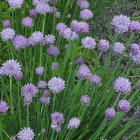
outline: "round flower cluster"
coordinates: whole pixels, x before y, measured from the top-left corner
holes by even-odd
[[[47,50],[47,54],[50,56],[57,56],[59,53],[59,49],[58,48],[54,46],[50,46]]]
[[[75,118],[72,118],[69,122],[67,126],[68,129],[78,128],[80,125],[80,120],[78,118],[74,117]]]
[[[58,67],[58,63],[52,63],[51,69],[54,70],[56,70]]]
[[[79,65],[83,64],[84,60],[83,61],[83,57],[78,57],[76,61],[77,64]]]
[[[28,28],[32,28],[33,27],[33,23],[32,18],[28,17],[24,18],[22,20],[22,26]]]
[[[38,13],[37,13],[35,9],[31,9],[29,12],[29,15],[32,17],[36,17]]]
[[[62,92],[65,87],[65,81],[60,78],[53,77],[48,83],[48,85],[49,89],[53,92],[52,93],[56,94],[61,92],[61,90]]]
[[[43,94],[40,98],[40,103],[44,105],[46,105],[50,103],[50,95],[48,91],[49,90],[45,90]]]
[[[44,67],[40,67],[42,66],[38,67],[37,67],[35,71],[37,75],[41,76],[42,75],[44,74]]]
[[[103,39],[102,40],[101,39],[98,45],[98,46],[100,50],[100,51],[105,52],[107,52],[108,51],[110,47],[109,42]]]
[[[90,105],[90,97],[87,95],[83,95],[80,100],[83,105],[88,106]]]
[[[125,49],[124,45],[122,44],[124,43],[117,42],[114,44],[113,51],[116,55],[119,55],[123,53]]]
[[[55,40],[55,36],[50,34],[51,35],[47,35],[46,34],[45,39],[46,44],[54,44],[56,39]]]
[[[132,55],[130,52],[130,56],[133,62],[133,63],[138,64],[140,64],[140,50],[139,50],[137,55]]]
[[[77,4],[81,9],[85,9],[89,8],[89,2],[86,0],[77,0]]]
[[[91,75],[87,78],[90,80],[91,85],[96,85],[97,86],[101,85],[101,78],[97,75]]]
[[[131,21],[129,25],[129,31],[133,33],[139,33],[140,31],[140,22],[136,21]]]
[[[0,104],[0,114],[3,114],[7,112],[8,111],[8,107],[6,102],[1,101]]]
[[[126,100],[123,99],[119,101],[117,107],[119,111],[123,113],[124,112],[128,112],[130,108],[130,103]]]
[[[9,6],[13,9],[20,9],[22,6],[24,2],[24,0],[8,0],[8,2]]]
[[[79,17],[80,15],[80,19],[81,18],[84,20],[88,20],[92,18],[93,16],[92,11],[88,9],[85,9],[81,11]]]
[[[48,84],[44,81],[39,81],[37,85],[38,88],[41,89],[45,89],[47,85]]]
[[[3,27],[4,29],[9,28],[10,28],[10,21],[8,20],[4,20],[3,23]]]
[[[131,46],[130,50],[132,55],[138,55],[138,54],[140,50],[139,45],[135,43],[133,44],[131,44]]]
[[[105,114],[105,118],[108,120],[110,120],[115,117],[115,112],[114,108],[108,108],[107,110],[106,108]]]

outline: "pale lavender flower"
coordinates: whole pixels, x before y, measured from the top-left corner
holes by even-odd
[[[46,133],[46,129],[44,128],[42,129],[41,130],[41,134],[45,134]]]
[[[40,76],[44,74],[44,67],[39,66],[41,67],[37,67],[35,71],[36,71],[36,74]]]
[[[7,60],[6,62],[2,64],[2,66],[3,74],[6,75],[12,76],[17,72],[21,71],[21,65],[15,60]]]
[[[67,25],[63,23],[58,23],[56,26],[57,33],[58,32],[63,32],[67,29]]]
[[[10,140],[16,140],[16,138],[14,137],[10,137]]]
[[[32,95],[27,95],[25,96],[24,97],[24,106],[27,106],[31,104],[33,96],[32,98]]]
[[[38,88],[41,89],[45,89],[47,85],[48,84],[44,81],[39,81],[37,85]]]
[[[33,84],[29,83],[25,85],[22,87],[22,88],[21,92],[22,96],[28,96],[28,95],[32,97],[35,97],[38,92],[38,90]]]
[[[129,31],[133,33],[139,33],[140,31],[140,22],[138,21],[131,21],[129,25]]]
[[[87,78],[89,78],[91,84],[94,85],[98,86],[101,85],[101,78],[97,75],[91,75]]]
[[[108,51],[110,47],[109,42],[103,39],[102,40],[101,39],[98,45],[98,46],[100,50],[100,51],[105,52],[107,52]]]
[[[2,101],[0,103],[0,114],[3,114],[7,112],[9,107],[8,107],[6,102]]]
[[[105,112],[105,118],[108,120],[110,120],[115,117],[115,113],[116,115],[114,108],[107,108]]]
[[[46,105],[50,103],[50,97],[47,97],[47,98],[43,96],[39,98],[41,99],[39,100],[41,104]]]
[[[140,64],[140,50],[139,50],[137,55],[132,55],[130,52],[130,56],[134,64],[135,63],[136,65]]]
[[[138,54],[140,50],[139,45],[135,43],[133,44],[131,44],[131,46],[130,50],[132,55],[138,55]]]
[[[65,81],[63,79],[54,77],[48,82],[48,86],[49,88],[52,92],[52,93],[56,94],[59,93],[64,90],[65,86]]]
[[[86,0],[77,0],[77,4],[81,9],[85,9],[89,8],[89,2]]]
[[[79,17],[80,15],[80,19],[81,18],[84,20],[88,20],[92,18],[93,16],[93,15],[92,11],[88,9],[85,9],[81,11]]]
[[[28,17],[26,17],[22,19],[22,26],[28,28],[32,28],[33,27],[33,23],[32,18]]]
[[[50,4],[51,3],[53,4],[57,2],[57,0],[50,0]]]
[[[114,44],[113,51],[116,55],[119,55],[123,53],[125,49],[124,45],[122,44],[124,43],[117,42]]]
[[[114,17],[111,23],[114,27],[116,32],[120,33],[121,34],[128,31],[129,27],[130,21],[129,17],[128,17],[124,15],[118,15]]]
[[[54,70],[56,70],[58,67],[58,63],[52,63],[51,69]]]
[[[65,17],[68,19],[72,18],[71,17],[71,14],[69,14]]]
[[[56,19],[59,19],[61,15],[61,13],[59,12],[55,12],[54,14]]]
[[[128,112],[130,108],[131,107],[129,102],[127,100],[123,99],[122,99],[118,102],[117,109],[118,107],[118,111],[123,112]]]
[[[23,76],[23,73],[20,71],[16,71],[18,72],[14,73],[14,76],[15,80],[19,81],[22,80]]]
[[[21,140],[33,140],[35,136],[35,135],[32,129],[30,128],[26,128],[26,127],[22,129],[17,135],[18,139]]]
[[[14,30],[10,28],[5,28],[7,29],[3,29],[1,33],[1,36],[2,40],[7,42],[8,40],[12,40],[15,36],[15,31]]]
[[[38,16],[36,15],[38,14],[35,9],[31,9],[29,12],[29,15],[32,17]]]
[[[89,77],[89,75],[91,75],[90,71],[87,65],[84,64],[80,66],[76,74],[79,79],[85,79]]]
[[[24,0],[8,0],[8,2],[9,6],[13,9],[20,9],[22,6],[24,2]]]
[[[83,57],[78,57],[76,61],[77,64],[80,65],[84,63]]]
[[[55,36],[50,34],[51,35],[47,35],[46,34],[45,39],[46,44],[54,44],[56,39],[55,40]]]
[[[51,120],[56,122],[58,124],[64,123],[64,115],[62,113],[58,112],[55,112],[51,114]]]
[[[9,28],[10,28],[10,21],[8,20],[4,20],[3,23],[3,27],[4,29]]]
[[[75,118],[72,118],[69,122],[67,126],[68,129],[78,128],[80,125],[80,120],[78,118],[74,117]]]
[[[90,97],[87,95],[83,95],[80,100],[83,105],[88,106],[90,105]]]
[[[32,33],[31,38],[32,36],[32,41],[37,44],[38,43],[43,39],[43,35],[40,31],[36,31]]]
[[[50,46],[47,50],[47,54],[50,56],[57,56],[59,53],[59,49],[58,48],[54,46]]]
[[[12,43],[15,49],[15,50],[19,50],[24,48],[27,47],[28,41],[26,37],[25,39],[25,37],[21,35],[17,35],[14,39],[13,37]]]
[[[82,42],[82,46],[86,49],[91,50],[89,49],[94,49],[96,45],[96,44],[95,40],[91,37],[84,37],[86,38],[82,39],[81,44]]]
[[[120,77],[116,79],[114,83],[114,88],[117,93],[126,93],[130,92],[131,88],[131,82],[129,81],[130,80],[122,77]]]

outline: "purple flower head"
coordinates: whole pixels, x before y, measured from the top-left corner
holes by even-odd
[[[17,35],[14,39],[13,37],[12,43],[15,49],[15,50],[19,50],[24,48],[27,47],[28,41],[26,37],[25,39],[25,37],[21,35]]]
[[[109,42],[103,39],[102,40],[101,39],[98,45],[98,46],[100,50],[100,51],[105,52],[107,52],[108,51],[110,47]]]
[[[82,42],[82,46],[86,49],[91,50],[89,49],[94,49],[96,45],[96,44],[95,40],[91,37],[84,37],[86,38],[82,39],[81,44]]]
[[[62,92],[65,87],[65,81],[60,78],[53,77],[48,83],[48,85],[49,89],[53,92],[52,93],[56,94],[61,92],[61,90]]]
[[[84,79],[88,78],[91,74],[89,69],[87,65],[84,64],[80,66],[77,72],[77,74],[76,74],[79,79]]]
[[[28,28],[32,28],[33,27],[33,23],[32,18],[28,17],[24,18],[22,20],[22,26]]]
[[[59,49],[58,48],[54,46],[50,46],[47,50],[47,54],[50,56],[57,56],[59,53]]]
[[[8,111],[8,107],[6,102],[1,101],[0,104],[0,114],[3,114],[7,112]]]
[[[24,2],[24,0],[8,0],[8,2],[9,6],[13,9],[20,9],[22,6]]]
[[[7,29],[3,29],[1,33],[1,36],[2,40],[8,42],[6,41],[12,40],[15,36],[15,31],[14,30],[10,28],[5,28]]]
[[[34,32],[33,32],[31,36],[32,38],[33,43],[37,44],[43,39],[43,35],[40,31],[36,31]]]
[[[15,80],[19,81],[22,80],[23,76],[23,73],[20,71],[16,71],[18,72],[14,73],[14,76]]]
[[[77,4],[81,9],[85,9],[89,8],[89,2],[86,0],[77,0]]]
[[[67,25],[63,23],[58,23],[56,26],[57,33],[58,32],[63,32],[67,29]]]
[[[68,28],[63,32],[63,36],[66,40],[67,38],[67,41],[73,41],[78,39],[78,35],[69,28]]]
[[[51,11],[51,9],[49,5],[43,2],[40,2],[36,4],[35,10],[37,13],[45,15],[46,13],[50,13]]]
[[[129,31],[132,33],[139,33],[140,31],[140,22],[136,21],[131,21],[129,25]]]
[[[10,137],[10,140],[16,140],[16,138],[14,137]]]
[[[136,65],[140,64],[140,50],[139,50],[137,55],[132,55],[130,52],[130,56],[134,64],[135,63]]]
[[[84,34],[89,32],[89,25],[85,22],[79,22],[75,20],[73,22],[72,20],[71,26],[71,30],[78,34]]]
[[[43,97],[40,97],[40,103],[44,105],[46,105],[50,103],[50,97],[44,98],[46,97],[41,96]]]
[[[55,40],[55,36],[50,34],[51,35],[47,35],[46,34],[45,39],[46,44],[54,44],[56,39]]]
[[[31,9],[29,12],[29,15],[32,17],[38,16],[36,15],[38,14],[35,9]]]
[[[28,95],[32,97],[35,97],[38,91],[38,90],[33,84],[29,83],[25,85],[22,87],[22,88],[21,92],[22,96],[28,96]]]
[[[117,107],[120,112],[128,112],[130,108],[131,107],[129,102],[127,100],[121,99],[118,103]]]
[[[138,55],[138,54],[140,50],[139,45],[135,43],[133,44],[131,44],[131,46],[130,50],[132,55]]]
[[[58,63],[52,63],[51,69],[54,70],[56,70],[58,67]]]
[[[44,81],[39,81],[37,85],[38,88],[41,89],[45,89],[47,85],[48,84]]]
[[[27,106],[31,104],[32,100],[33,97],[31,95],[28,95],[24,96],[24,106]]]
[[[58,124],[64,123],[64,115],[62,113],[58,112],[55,112],[51,114],[51,120],[57,123]]]
[[[10,21],[8,20],[4,20],[3,23],[3,27],[4,29],[9,28],[10,28]]]
[[[90,105],[90,97],[87,95],[83,95],[80,100],[83,105],[88,106]]]
[[[128,17],[124,15],[118,15],[114,17],[111,23],[114,27],[116,32],[120,33],[121,34],[128,31],[129,27],[130,21],[129,17]]]
[[[42,129],[41,130],[41,134],[45,134],[46,133],[46,129],[44,128]]]
[[[51,7],[51,12],[49,13],[55,14],[57,11],[56,7],[52,7],[51,5],[50,9]]]
[[[78,118],[74,117],[75,118],[72,118],[69,122],[67,126],[67,129],[78,128],[80,125],[80,120]]]
[[[107,110],[106,108],[105,114],[105,118],[108,120],[110,120],[115,117],[115,112],[114,108],[108,108]]]
[[[139,119],[140,121],[140,106],[138,106],[137,109],[137,119]]]
[[[116,79],[114,83],[114,88],[117,93],[126,93],[130,92],[131,88],[131,82],[129,81],[130,80],[122,77],[120,77]]]
[[[117,55],[119,55],[123,53],[125,49],[124,45],[122,44],[124,43],[116,42],[113,48],[113,52]]]
[[[136,85],[136,88],[140,89],[140,83],[139,81]]]
[[[54,14],[56,19],[59,19],[61,15],[61,13],[59,12],[55,12]]]
[[[68,19],[72,18],[71,17],[71,14],[69,14],[65,17]]]
[[[81,18],[84,20],[88,20],[92,18],[93,16],[93,15],[92,11],[88,9],[85,9],[81,11],[79,17],[80,15],[80,19]]]
[[[5,75],[12,76],[16,73],[21,71],[21,65],[15,60],[7,60],[6,62],[2,64],[2,68],[4,76]]]
[[[50,97],[50,95],[48,91],[49,90],[44,90],[44,92],[42,96],[46,98]]]
[[[17,135],[18,139],[21,140],[33,140],[35,136],[35,135],[32,129],[30,128],[26,128],[26,127],[20,131]]]
[[[44,67],[39,66],[41,67],[37,67],[35,71],[36,71],[36,74],[40,76],[44,74]]]
[[[91,84],[94,85],[98,86],[101,85],[101,78],[97,75],[91,75],[87,78],[89,78]]]
[[[76,61],[77,64],[80,65],[84,63],[83,57],[78,57]]]
[[[50,4],[51,3],[53,4],[57,2],[57,0],[50,0]]]

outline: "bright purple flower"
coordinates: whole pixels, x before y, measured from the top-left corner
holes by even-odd
[[[84,63],[83,57],[78,57],[76,61],[77,64],[80,65]]]
[[[10,28],[5,28],[7,29],[3,29],[1,33],[1,37],[3,41],[5,41],[12,40],[15,36],[15,31],[14,30]]]
[[[55,12],[54,14],[56,19],[59,19],[61,15],[61,13],[59,12]]]
[[[44,90],[44,92],[42,96],[46,98],[50,97],[50,95],[48,91],[49,90]]]
[[[90,97],[87,95],[83,95],[80,100],[83,105],[88,106],[90,105]]]
[[[105,52],[107,52],[108,51],[110,47],[109,42],[103,39],[102,40],[101,39],[98,45],[98,46],[100,50],[100,51]]]
[[[135,62],[136,66],[138,64],[140,64],[140,50],[139,50],[137,55],[132,55],[130,52],[130,56],[134,64]]]
[[[39,66],[41,67],[37,67],[35,71],[36,71],[36,74],[40,76],[44,74],[44,67]]]
[[[48,44],[54,44],[56,39],[55,40],[55,36],[50,34],[51,35],[46,35],[45,38],[45,42]]]
[[[53,77],[48,83],[48,85],[49,89],[53,92],[52,93],[56,94],[59,93],[64,90],[65,86],[65,81],[60,78]]]
[[[126,93],[130,92],[131,88],[131,82],[129,81],[130,80],[122,77],[120,77],[116,79],[114,83],[114,88],[117,93]]]
[[[58,67],[58,63],[52,63],[51,69],[54,70],[56,70]]]
[[[39,81],[37,85],[38,88],[41,89],[45,89],[47,85],[48,84],[44,81]]]
[[[78,128],[80,125],[80,120],[78,118],[74,117],[75,118],[72,118],[69,122],[67,126],[68,129]]]
[[[41,130],[41,134],[45,134],[46,133],[46,129],[44,128],[42,129]]]
[[[4,20],[3,23],[3,27],[4,29],[9,28],[10,28],[10,21],[8,20]]]
[[[24,18],[22,20],[22,26],[28,28],[32,28],[33,27],[33,23],[32,18],[28,17]]]
[[[22,80],[23,76],[23,73],[20,71],[16,71],[18,72],[14,73],[14,76],[15,80],[19,81]]]
[[[77,4],[81,9],[85,9],[89,8],[89,2],[86,0],[77,0]]]
[[[108,120],[110,120],[115,117],[115,112],[114,108],[108,108],[107,110],[106,108],[105,114],[105,118]]]
[[[77,74],[76,74],[79,79],[84,79],[88,78],[91,74],[89,69],[87,65],[84,64],[80,66],[77,72]]]
[[[27,45],[28,41],[26,37],[25,39],[25,37],[21,35],[17,35],[14,39],[13,37],[12,43],[15,49],[15,50],[19,50],[24,48],[28,46]]]
[[[47,50],[47,54],[50,56],[57,56],[59,53],[59,49],[58,48],[54,46],[50,46]]]
[[[32,41],[37,44],[38,43],[43,39],[43,35],[40,31],[36,31],[32,33],[31,38],[32,36]]]
[[[82,42],[82,46],[86,49],[91,50],[89,49],[94,49],[96,45],[96,44],[95,40],[91,37],[84,37],[86,38],[82,39],[81,44]]]
[[[139,81],[136,85],[136,88],[140,89],[140,83]]]
[[[51,120],[54,121],[59,124],[64,123],[64,115],[62,113],[58,112],[55,112],[51,114]]]
[[[13,9],[20,9],[22,6],[24,2],[24,0],[8,0],[8,2],[9,6]]]
[[[30,128],[26,128],[26,127],[20,131],[17,135],[18,139],[21,140],[33,140],[35,136],[35,135],[32,129]]]
[[[140,22],[138,21],[131,21],[129,25],[129,31],[133,33],[139,33],[140,31]]]
[[[31,9],[29,12],[29,15],[32,17],[38,16],[36,15],[38,14],[35,9]]]
[[[21,92],[22,96],[29,96],[27,95],[34,97],[35,97],[38,91],[38,90],[33,84],[29,83],[27,84],[22,87],[22,88]]]
[[[7,60],[6,62],[2,64],[2,66],[3,74],[6,75],[12,76],[16,73],[21,71],[21,65],[15,60]]]
[[[101,78],[97,75],[90,75],[89,78],[91,84],[94,85],[98,86],[101,85]]]
[[[80,15],[80,19],[81,18],[84,20],[88,20],[92,18],[93,16],[93,15],[92,11],[88,9],[85,9],[81,11],[79,17]]]
[[[138,54],[140,50],[139,45],[135,43],[133,44],[131,44],[131,46],[130,50],[132,55],[138,55]]]
[[[111,23],[114,27],[116,32],[120,33],[121,34],[128,31],[129,27],[130,21],[129,17],[128,17],[124,15],[118,15],[114,17]]]
[[[113,51],[116,55],[119,55],[123,53],[125,49],[124,45],[122,44],[124,43],[117,42],[114,44]]]
[[[40,103],[44,105],[46,105],[50,103],[50,97],[44,98],[46,97],[41,96],[43,97],[40,97]]]
[[[118,104],[117,107],[120,112],[128,112],[130,108],[131,107],[129,102],[127,100],[121,99]]]
[[[8,107],[6,102],[1,101],[0,104],[0,114],[3,114],[7,112],[9,107]]]

